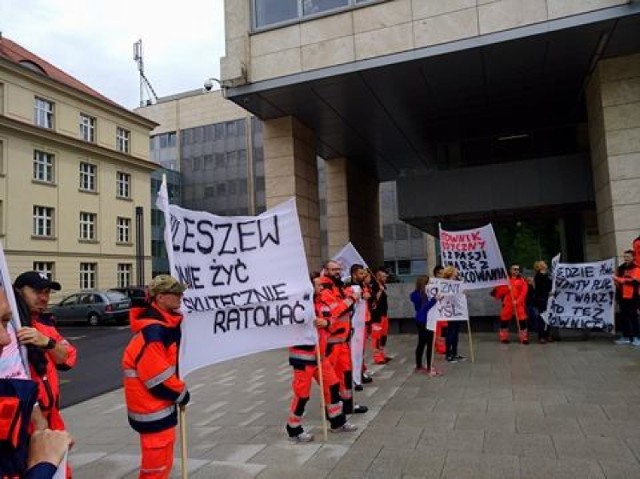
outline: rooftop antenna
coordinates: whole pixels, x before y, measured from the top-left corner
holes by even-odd
[[[153,100],[158,101],[158,97],[150,82],[144,74],[144,68],[143,53],[142,40],[140,39],[133,44],[133,58],[137,63],[138,69],[140,76],[140,107],[153,104]],[[145,101],[145,93],[147,98]]]

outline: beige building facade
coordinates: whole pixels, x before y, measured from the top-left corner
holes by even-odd
[[[62,284],[64,290],[54,296],[54,301],[66,293],[83,289],[104,289],[138,283],[140,273],[145,283],[151,276],[150,236],[150,174],[157,166],[149,161],[149,132],[156,124],[118,105],[6,38],[0,38],[0,236],[12,276],[33,269],[46,273]]]
[[[619,256],[640,233],[640,95],[640,2],[625,0],[293,0],[225,0],[226,55],[221,61],[221,74],[227,97],[263,120],[265,127],[265,153],[267,198],[294,193],[307,213],[303,226],[308,254],[316,258],[314,199],[307,194],[316,180],[306,165],[315,152],[327,160],[329,242],[334,249],[347,237],[362,236],[362,250],[380,251],[373,221],[363,220],[361,199],[372,195],[379,181],[397,180],[400,219],[434,235],[439,223],[453,230],[489,222],[514,230],[523,221],[556,225],[565,258],[576,261]],[[368,212],[376,216],[380,206],[368,203]]]

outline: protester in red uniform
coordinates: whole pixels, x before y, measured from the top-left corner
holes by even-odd
[[[61,287],[60,283],[48,279],[45,274],[30,270],[19,275],[13,284],[21,323],[23,327],[17,332],[17,338],[21,344],[27,346],[28,359],[32,379],[36,381],[39,387],[38,398],[38,403],[50,429],[55,430],[66,430],[60,411],[60,398],[58,370],[65,371],[74,367],[77,361],[77,350],[56,330],[55,319],[51,314],[45,312],[49,302],[51,290],[59,291]]]
[[[313,378],[319,383],[318,352],[315,345],[300,345],[289,348],[289,363],[293,368],[294,375],[292,384],[293,396],[286,428],[290,440],[296,442],[309,442],[313,440],[313,435],[305,431],[302,426],[302,420],[310,394]],[[319,353],[320,357],[322,372],[323,393],[326,406],[326,414],[329,420],[332,432],[351,432],[357,430],[357,426],[348,423],[344,414],[340,394],[340,383],[327,356],[327,345],[329,321],[328,317],[330,313],[328,307],[318,302],[314,302],[316,306],[314,324],[317,328]],[[318,272],[313,278],[314,292],[314,298],[318,298],[322,289]]]
[[[517,265],[512,265],[510,271],[509,286],[503,285],[494,288],[491,293],[495,298],[502,301],[502,307],[500,315],[500,319],[499,340],[504,344],[509,344],[509,325],[514,314],[519,324],[519,339],[522,344],[529,344],[528,338],[526,308],[526,300],[528,288],[526,280],[521,276],[520,267]]]
[[[190,396],[185,384],[177,375],[178,348],[180,341],[180,325],[183,318],[179,310],[183,293],[187,286],[168,275],[158,275],[151,282],[148,288],[151,305],[145,308],[135,308],[130,311],[131,328],[134,335],[125,349],[122,362],[124,373],[124,389],[129,423],[134,430],[140,433],[141,456],[140,478],[149,479],[161,479],[168,478],[172,470],[177,416],[176,405],[184,406],[189,402]]]
[[[619,327],[623,335],[614,343],[620,345],[630,344],[640,348],[640,326],[638,318],[638,309],[640,306],[640,267],[634,260],[634,252],[631,250],[626,250],[623,255],[624,262],[618,268],[614,276],[617,292],[616,296],[620,307],[620,322]]]
[[[321,291],[317,298],[317,307],[323,312],[323,316],[329,320],[329,333],[327,351],[327,355],[340,382],[340,395],[343,405],[344,414],[363,413],[367,411],[368,407],[358,405],[354,406],[351,356],[349,341],[351,330],[351,316],[354,305],[360,298],[360,294],[353,292],[348,293],[343,286],[341,278],[341,267],[336,261],[328,261],[324,268],[324,274],[320,281]]]

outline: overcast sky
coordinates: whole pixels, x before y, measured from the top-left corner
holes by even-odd
[[[209,77],[219,77],[219,58],[224,55],[224,33],[223,0],[184,0],[180,1],[144,0],[0,0],[0,31],[6,36],[113,100],[128,108],[138,107],[139,101],[139,77],[136,64],[133,60],[133,42],[143,39],[145,74],[160,97],[202,87],[204,80]]]

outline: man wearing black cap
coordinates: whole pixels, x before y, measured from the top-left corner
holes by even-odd
[[[52,315],[44,312],[48,306],[51,290],[59,291],[61,287],[60,283],[48,279],[46,275],[32,270],[19,275],[13,283],[20,320],[23,326],[17,333],[17,337],[21,344],[26,346],[32,379],[36,381],[39,387],[38,402],[50,429],[55,430],[66,430],[65,425],[59,410],[60,406],[58,370],[68,370],[75,366],[77,359],[77,350],[58,331],[55,326],[55,321]]]

